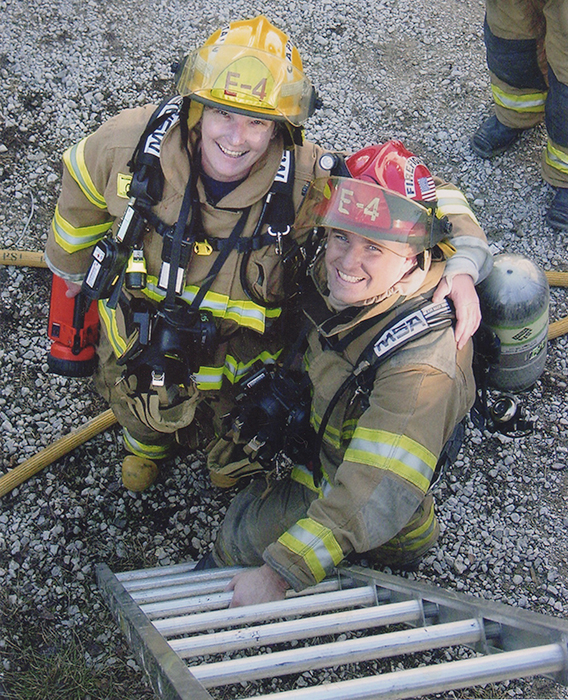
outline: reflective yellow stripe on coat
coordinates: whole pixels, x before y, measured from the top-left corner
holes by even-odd
[[[329,571],[343,559],[343,553],[331,530],[310,518],[300,520],[281,536],[277,541],[293,553],[299,555],[306,563],[317,582],[323,580]]]
[[[327,475],[324,470],[322,476],[320,485],[316,487],[314,480],[313,472],[309,470],[307,466],[303,465],[295,465],[292,470],[290,477],[293,480],[301,484],[310,490],[318,494],[318,498],[322,498],[326,497],[332,488]]]
[[[324,440],[337,449],[340,449],[342,444],[351,439],[356,428],[358,419],[354,419],[344,420],[341,430],[327,423],[324,433]],[[312,427],[318,434],[323,416],[317,414],[312,403],[310,421]]]
[[[68,149],[63,156],[63,161],[70,174],[77,183],[85,196],[93,205],[100,209],[106,209],[106,202],[103,194],[99,193],[94,184],[91,178],[85,163],[84,150],[87,136],[77,144]]]
[[[112,228],[113,220],[94,225],[75,227],[62,216],[57,204],[51,226],[57,243],[68,253],[73,253],[96,244]],[[63,156],[64,164],[72,178],[74,179],[89,202],[99,209],[106,209],[106,202],[104,196],[97,190],[90,176],[85,163],[84,154],[86,138],[66,151]]]
[[[435,513],[434,503],[432,500],[426,520],[420,525],[413,529],[405,531],[397,536],[393,542],[388,542],[380,546],[382,550],[386,552],[391,551],[395,556],[402,549],[409,552],[420,550],[432,545],[437,540],[437,519]]]
[[[469,217],[478,225],[480,225],[465,197],[460,191],[456,189],[438,188],[436,192],[437,196],[437,213],[441,216],[446,216],[464,214]]]
[[[198,389],[203,391],[220,390],[222,383],[224,377],[232,384],[238,383],[244,376],[248,374],[251,366],[258,362],[262,362],[263,364],[275,362],[281,351],[275,353],[263,352],[246,363],[238,362],[235,358],[227,353],[223,367],[212,367],[202,366],[195,375],[196,382]]]
[[[100,320],[104,326],[110,343],[115,353],[116,357],[120,357],[125,352],[127,345],[126,339],[122,337],[118,329],[116,318],[116,310],[108,308],[107,304],[107,300],[99,300],[98,304],[98,308]]]
[[[385,431],[358,427],[344,456],[344,460],[365,464],[395,473],[414,485],[425,494],[429,487],[437,461],[436,456],[419,443],[403,435],[398,435]]]
[[[58,243],[66,252],[71,253],[75,252],[96,244],[100,240],[102,239],[112,226],[112,221],[97,225],[81,227],[74,227],[61,216],[58,204],[57,204],[51,225],[55,238]]]
[[[268,309],[248,300],[233,300],[227,295],[208,291],[200,305],[200,308],[210,311],[214,317],[233,321],[240,326],[246,327],[261,333],[265,332],[267,319],[271,319],[279,317],[281,313],[281,308]],[[159,302],[165,298],[166,292],[157,286],[157,279],[151,275],[147,281],[147,287],[143,290],[147,297]],[[198,287],[194,285],[187,285],[180,296],[188,303],[191,303],[199,291]]]

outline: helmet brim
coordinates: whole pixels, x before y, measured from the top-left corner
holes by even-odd
[[[295,225],[298,231],[317,227],[330,228],[347,231],[378,242],[399,254],[412,256],[433,247],[440,239],[434,240],[433,233],[438,228],[433,226],[432,210],[428,209],[420,204],[397,193],[370,182],[336,176],[324,178],[318,178],[312,182],[298,213]]]

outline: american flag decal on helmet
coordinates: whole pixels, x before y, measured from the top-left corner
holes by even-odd
[[[436,191],[436,187],[433,179],[431,176],[427,176],[418,178],[418,183],[421,191],[421,195],[420,199],[423,201],[436,201],[437,197]]]

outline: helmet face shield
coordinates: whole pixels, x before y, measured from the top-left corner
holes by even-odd
[[[432,212],[417,202],[370,182],[340,177],[317,178],[310,186],[298,214],[295,225],[298,230],[317,227],[332,228],[350,232],[378,242],[402,256],[412,256],[434,246],[441,238],[432,241]]]
[[[301,125],[313,111],[313,89],[310,82],[301,71],[288,60],[272,53],[248,46],[241,46],[223,43],[206,45],[188,55],[185,59],[176,77],[177,88],[180,94],[210,105],[253,114],[263,118],[289,122],[295,126]]]

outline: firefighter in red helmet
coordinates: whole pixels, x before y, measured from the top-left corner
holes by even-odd
[[[289,587],[299,591],[322,580],[344,558],[356,554],[392,568],[414,566],[435,543],[439,532],[430,487],[445,447],[475,400],[471,340],[458,350],[445,303],[431,302],[453,248],[448,242],[448,219],[439,211],[434,180],[424,163],[396,141],[362,150],[345,161],[353,177],[324,177],[313,181],[296,219],[297,229],[316,229],[326,236],[311,272],[312,289],[306,299],[307,337],[303,364],[311,393],[311,407],[306,411],[312,431],[285,478],[278,478],[277,468],[267,475],[266,467],[283,463],[285,455],[277,454],[271,463],[259,448],[259,432],[242,448],[253,465],[255,440],[264,464],[256,464],[259,473],[231,502],[213,550],[198,566],[240,565],[257,568],[236,575],[229,586],[234,589],[233,606],[282,598]],[[242,474],[246,456],[234,466],[236,475]],[[230,477],[230,467],[221,472]]]

